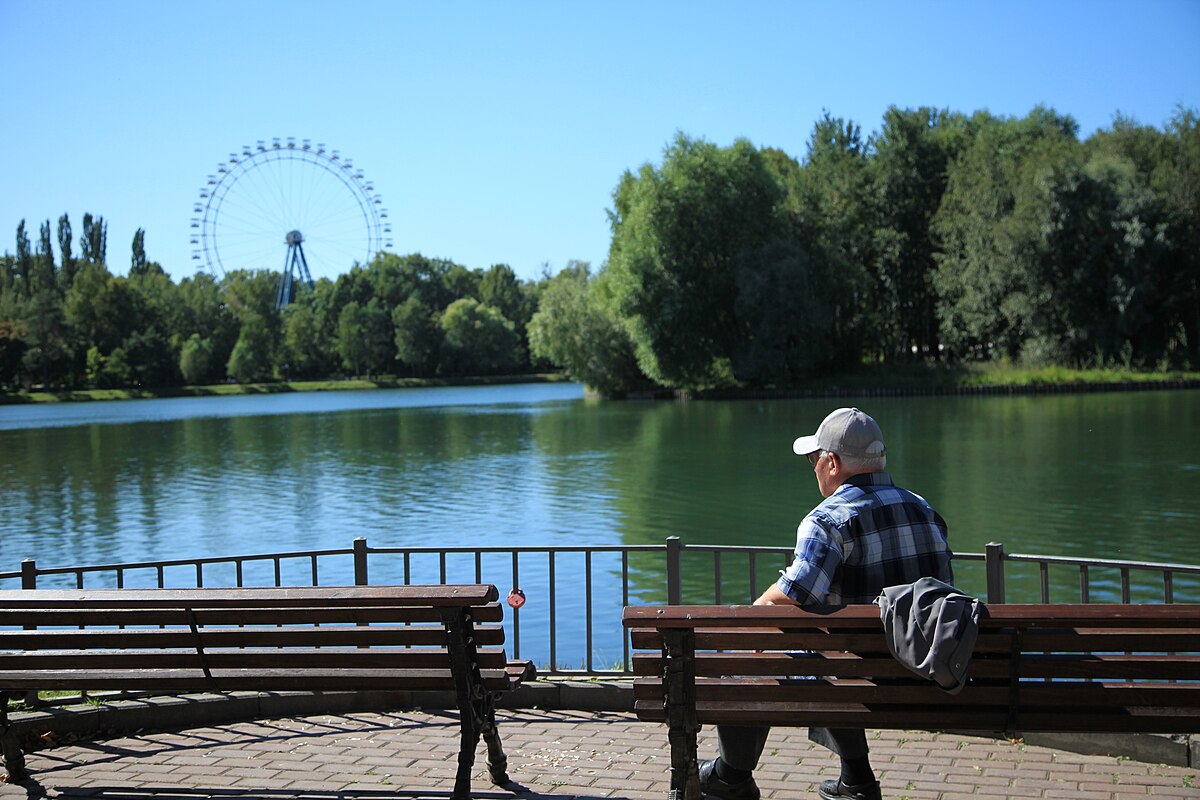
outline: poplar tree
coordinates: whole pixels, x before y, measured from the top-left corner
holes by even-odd
[[[144,244],[145,232],[143,228],[138,228],[134,235],[132,243],[132,252],[130,272],[130,276],[139,275],[143,275],[147,273],[147,263]]]
[[[60,263],[59,278],[64,292],[68,290],[74,281],[75,269],[74,259],[71,251],[72,247],[72,229],[67,215],[65,212],[58,220],[57,236],[59,245]]]
[[[35,292],[49,290],[55,288],[56,281],[53,251],[51,241],[51,227],[48,219],[39,228],[39,243],[34,262],[34,273],[31,290]]]
[[[25,220],[23,218],[18,225],[16,237],[16,253],[15,268],[19,292],[28,298],[30,292],[30,282],[33,269],[33,260],[30,240],[26,228]]]
[[[82,258],[89,263],[106,263],[106,242],[107,226],[102,217],[98,216],[94,218],[90,213],[85,213],[83,219],[83,236],[81,240]]]

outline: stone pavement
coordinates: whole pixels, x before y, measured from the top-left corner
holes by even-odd
[[[454,711],[416,711],[306,715],[70,743],[30,754],[27,761],[34,780],[24,785],[0,785],[0,800],[46,797],[91,797],[100,800],[137,800],[154,796],[177,800],[264,798],[268,800],[447,800],[452,790],[459,729]],[[873,734],[872,757],[887,799],[946,800],[953,798],[1078,798],[1082,800],[1115,800],[1119,798],[1200,798],[1200,776],[1194,768],[1154,765],[1116,757],[1079,755],[1018,743],[955,735],[889,731]],[[476,800],[569,800],[666,798],[669,760],[665,727],[639,722],[627,712],[520,710],[499,711],[499,722],[514,787],[496,788],[485,778],[481,745],[474,786]],[[757,776],[764,798],[815,798],[817,782],[836,775],[836,758],[808,742],[803,728],[774,730]],[[713,730],[706,727],[701,734],[701,755],[715,750]]]

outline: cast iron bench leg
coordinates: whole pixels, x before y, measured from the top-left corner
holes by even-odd
[[[664,630],[664,672],[663,676],[669,740],[671,752],[671,787],[668,800],[699,800],[702,796],[698,775],[698,755],[697,736],[700,726],[696,721],[695,698],[695,636],[693,630]]]
[[[511,781],[507,773],[507,757],[503,750],[495,718],[495,696],[488,693],[483,701],[484,707],[481,715],[482,725],[482,734],[487,746],[487,765],[492,782],[496,785],[503,786]]]
[[[20,782],[29,777],[25,767],[25,759],[16,734],[10,732],[4,734],[2,738],[2,745],[4,764],[7,775],[7,780],[12,783]]]

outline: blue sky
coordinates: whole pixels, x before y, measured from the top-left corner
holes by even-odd
[[[371,179],[393,222],[393,251],[448,258],[473,269],[506,262],[527,279],[577,258],[599,266],[608,254],[611,193],[623,171],[654,162],[677,130],[726,146],[738,136],[803,157],[813,124],[825,109],[875,131],[887,106],[932,106],[1021,117],[1039,103],[1075,117],[1084,136],[1109,125],[1116,112],[1162,127],[1178,104],[1200,109],[1200,3],[1195,0],[947,2],[519,2],[176,2],[0,0],[0,66],[5,112],[0,190],[0,251],[14,252],[16,225],[24,217],[35,241],[39,222],[69,213],[78,243],[84,211],[108,221],[108,261],[114,272],[126,272],[134,230],[145,228],[147,253],[178,279],[195,272],[189,226],[200,189],[217,164],[248,143],[290,136],[336,147]]]

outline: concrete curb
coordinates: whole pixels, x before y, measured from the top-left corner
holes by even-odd
[[[127,699],[42,709],[11,714],[8,735],[15,735],[30,751],[38,749],[45,734],[52,738],[72,734],[87,738],[101,738],[130,731],[192,728],[247,720],[316,714],[391,709],[454,709],[456,702],[452,692],[399,691],[309,693],[305,692],[202,694]],[[1025,743],[1081,754],[1126,757],[1140,762],[1186,767],[1200,767],[1200,735],[1037,733],[1024,736]],[[501,708],[633,712],[633,681],[626,679],[541,678],[502,696],[497,705]]]

